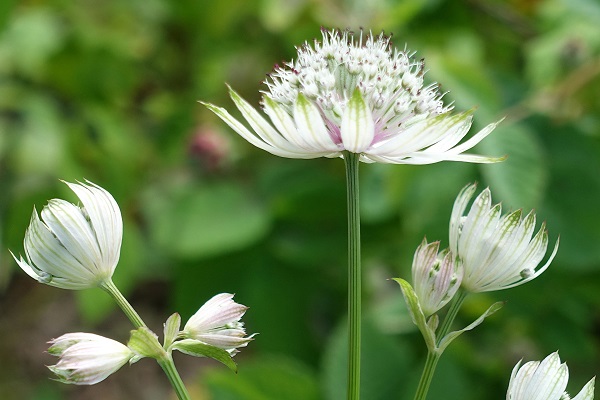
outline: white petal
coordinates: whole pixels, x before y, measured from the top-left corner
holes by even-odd
[[[592,378],[582,389],[577,396],[576,396],[571,400],[593,400],[594,396],[595,378]]]
[[[292,141],[284,139],[281,134],[270,125],[253,107],[232,89],[229,88],[230,95],[235,104],[251,127],[259,136],[264,142],[276,148],[293,153],[298,152],[303,152],[302,148]]]
[[[110,193],[94,183],[87,181],[87,184],[77,184],[65,182],[75,193],[79,198],[85,210],[88,215],[100,249],[102,260],[102,268],[108,277],[112,276],[115,267],[119,259],[123,232],[123,225],[120,210],[118,205]]]
[[[314,152],[333,152],[338,150],[337,146],[333,141],[326,127],[322,117],[317,107],[304,96],[300,92],[294,105],[294,119],[299,133],[308,149]]]
[[[81,209],[73,204],[61,199],[54,199],[49,201],[47,206],[42,210],[41,215],[44,222],[56,236],[62,245],[84,266],[92,271],[101,272],[102,268],[101,254],[95,234],[92,230],[91,225],[82,212]]]
[[[356,87],[347,105],[343,115],[340,132],[344,148],[349,151],[355,153],[361,153],[368,149],[373,140],[375,132],[375,127],[371,110],[361,94],[360,90]]]

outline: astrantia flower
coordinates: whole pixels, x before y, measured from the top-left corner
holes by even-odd
[[[568,368],[566,363],[561,363],[558,353],[556,352],[551,354],[542,361],[530,361],[521,366],[521,362],[517,363],[512,372],[506,399],[509,400],[570,400],[569,396],[565,391],[569,376]],[[592,400],[594,397],[594,379],[593,377],[573,400]]]
[[[464,215],[467,206],[476,189],[476,185],[467,185],[459,194],[455,201],[450,222],[450,248],[461,260],[464,271],[462,286],[470,292],[481,292],[505,289],[520,285],[535,278],[545,271],[556,254],[558,247],[558,240],[553,251],[546,263],[541,268],[537,267],[546,254],[548,242],[548,233],[543,222],[537,233],[533,236],[536,223],[536,216],[532,211],[523,217],[521,209],[505,215],[501,215],[501,204],[492,205],[491,191],[487,187],[474,201],[468,213]]]
[[[59,380],[65,383],[84,385],[92,385],[105,379],[128,362],[135,362],[138,358],[135,353],[126,346],[114,340],[90,333],[69,333],[51,341],[52,345],[48,350],[50,354],[60,357],[58,364],[47,367],[58,376]]]
[[[323,30],[323,42],[316,41],[312,47],[307,43],[298,49],[297,59],[276,67],[266,82],[267,88],[262,97],[262,106],[270,121],[266,119],[235,92],[230,90],[231,97],[254,133],[235,119],[224,109],[210,104],[205,104],[248,142],[275,155],[291,158],[339,157],[345,151],[361,154],[361,161],[403,164],[428,164],[447,160],[486,163],[499,161],[503,159],[462,153],[472,148],[495,128],[496,123],[489,125],[469,139],[460,144],[471,126],[472,111],[451,115],[452,106],[444,106],[437,84],[424,85],[425,66],[422,60],[415,60],[411,52],[392,48],[389,37],[358,34],[357,38],[349,31]]]
[[[205,303],[188,321],[179,336],[184,339],[193,339],[226,350],[232,355],[238,352],[237,348],[246,346],[252,339],[254,335],[245,337],[246,333],[243,324],[240,320],[248,308],[233,301],[233,294],[222,293],[215,296]]]
[[[412,276],[414,289],[425,317],[431,315],[440,309],[450,301],[458,289],[462,279],[462,269],[454,256],[448,249],[444,250],[438,254],[439,246],[439,242],[428,243],[425,239],[415,252],[412,267]]]
[[[82,204],[78,206],[61,199],[53,199],[43,208],[40,219],[35,208],[25,236],[24,245],[26,261],[22,258],[18,259],[13,255],[19,266],[30,276],[40,282],[53,286],[68,289],[82,289],[97,286],[110,280],[119,258],[123,227],[120,210],[113,197],[107,191],[91,182],[85,183],[66,183],[79,198]]]

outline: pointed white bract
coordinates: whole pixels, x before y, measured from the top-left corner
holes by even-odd
[[[60,358],[56,365],[47,367],[55,373],[61,382],[80,385],[91,385],[100,382],[119,369],[128,362],[133,362],[137,360],[135,353],[126,346],[114,340],[91,333],[69,333],[52,340],[48,352]]]
[[[189,319],[179,337],[186,339],[193,339],[228,351],[230,355],[234,355],[238,352],[237,348],[244,347],[253,339],[254,334],[247,337],[243,324],[240,320],[248,308],[233,301],[233,294],[222,293],[215,296],[208,301]]]
[[[414,289],[425,317],[433,314],[446,305],[453,297],[460,286],[462,279],[462,268],[452,253],[447,249],[439,253],[439,242],[428,243],[424,239],[414,254],[412,269],[412,276]]]
[[[97,286],[111,278],[119,258],[123,230],[121,214],[118,206],[113,197],[104,189],[90,182],[84,183],[66,183],[81,200],[81,207],[60,199],[51,199],[41,212],[41,220],[35,208],[25,236],[24,245],[26,259],[14,257],[19,266],[30,276],[40,282],[56,287],[68,289],[82,289]]]
[[[568,382],[569,374],[566,363],[562,363],[557,352],[551,354],[541,361],[530,361],[521,366],[521,362],[518,362],[513,369],[510,380],[506,400],[570,400],[569,396],[565,391]],[[595,379],[593,377],[573,400],[593,400]]]
[[[462,143],[472,123],[471,111],[452,115],[452,107],[444,105],[436,83],[424,87],[425,66],[422,60],[416,60],[408,50],[399,51],[391,46],[390,39],[382,34],[375,36],[361,32],[356,36],[349,31],[323,30],[321,42],[315,40],[313,47],[306,43],[298,49],[297,59],[276,67],[266,80],[267,90],[263,93],[262,104],[267,120],[234,91],[230,88],[230,96],[252,130],[231,116],[225,109],[209,104],[204,104],[250,143],[277,156],[295,158],[340,157],[344,151],[361,154],[361,161],[401,164],[429,164],[447,160],[480,163],[498,162],[504,158],[462,154],[476,145],[494,129],[497,123],[491,124]]]
[[[500,290],[517,286],[534,279],[546,270],[555,256],[558,249],[558,239],[550,257],[543,266],[538,267],[546,253],[548,242],[548,233],[543,222],[535,235],[536,216],[532,211],[523,217],[521,209],[502,216],[500,204],[492,205],[491,191],[487,187],[474,200],[469,211],[465,214],[466,209],[476,189],[476,185],[467,185],[459,194],[455,201],[450,222],[450,250],[460,258],[464,270],[462,287],[471,292],[482,292]]]

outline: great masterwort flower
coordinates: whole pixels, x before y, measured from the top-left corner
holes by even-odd
[[[474,184],[463,188],[455,201],[451,216],[449,233],[451,251],[458,256],[462,263],[464,271],[462,287],[471,292],[480,292],[500,290],[517,286],[534,279],[546,270],[555,256],[558,249],[558,239],[551,255],[545,264],[536,270],[546,253],[548,242],[548,233],[543,222],[537,233],[533,236],[536,223],[536,217],[532,210],[524,217],[521,209],[502,216],[501,204],[492,205],[491,191],[487,187],[475,199],[468,213],[464,215],[467,206],[476,189]]]
[[[568,368],[566,363],[562,363],[557,352],[551,354],[541,361],[530,361],[521,366],[521,362],[517,363],[512,372],[507,393],[506,400],[570,400],[571,398],[565,391],[569,376]],[[593,377],[573,400],[593,400],[594,396],[594,386],[595,380]]]
[[[428,243],[424,239],[415,252],[412,267],[412,276],[414,289],[425,317],[431,315],[440,309],[450,301],[460,286],[463,274],[461,265],[457,261],[455,257],[447,248],[438,254],[439,242]]]
[[[58,364],[47,367],[56,374],[61,382],[82,385],[90,385],[95,384],[105,379],[128,362],[133,363],[140,358],[126,346],[114,340],[91,333],[69,333],[49,342],[53,345],[47,350],[50,354],[60,357]]]
[[[83,205],[79,206],[60,199],[51,199],[42,211],[40,219],[35,208],[25,235],[24,246],[26,262],[22,257],[18,259],[13,255],[17,263],[28,275],[42,283],[65,289],[82,289],[97,286],[110,280],[119,258],[123,227],[120,210],[113,197],[104,189],[90,182],[85,183],[66,183],[79,198]]]
[[[233,301],[233,294],[225,293],[221,293],[213,297],[204,304],[188,321],[179,335],[180,338],[197,340],[203,343],[223,349],[227,351],[233,356],[238,352],[237,348],[244,347],[252,340],[254,335],[246,337],[246,333],[243,324],[240,320],[248,308]]]
[[[316,41],[312,47],[307,43],[298,49],[297,59],[276,67],[265,83],[267,88],[262,97],[262,106],[270,122],[230,88],[230,96],[254,132],[230,115],[225,109],[209,104],[205,104],[239,134],[252,144],[277,156],[292,158],[338,157],[345,151],[360,154],[362,162],[378,162],[400,164],[428,164],[447,160],[482,163],[498,162],[504,159],[463,153],[477,144],[495,128],[496,122],[489,125],[459,145],[471,127],[472,111],[451,115],[452,106],[444,106],[437,84],[424,85],[425,66],[423,61],[413,59],[414,54],[406,50],[399,51],[391,47],[390,39],[382,34],[378,36],[359,34],[357,38],[349,31],[322,30],[323,42]]]

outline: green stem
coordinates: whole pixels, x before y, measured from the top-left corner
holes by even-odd
[[[162,360],[158,360],[159,365],[160,365],[167,376],[178,397],[179,400],[192,400],[180,376],[170,355],[168,355],[168,358]]]
[[[348,387],[347,400],[358,400],[360,395],[361,315],[361,267],[360,244],[360,223],[358,170],[359,166],[360,154],[344,152],[344,158],[346,170],[348,221],[348,287],[349,333],[348,352],[349,356],[348,373]]]
[[[414,399],[415,400],[425,400],[439,360],[442,354],[441,352],[433,351],[429,350],[428,353],[423,371],[419,383]],[[445,317],[436,335],[437,339],[436,345],[439,345],[444,336],[448,333],[453,322],[468,293],[461,289],[459,289],[452,301]]]
[[[100,285],[100,287],[112,297],[136,328],[146,327],[146,325],[139,315],[119,290],[113,282],[110,279]],[[171,356],[165,352],[165,356],[157,360],[157,361],[164,371],[177,395],[180,400],[189,400],[191,399],[175,366]]]
[[[139,315],[127,300],[122,294],[113,282],[109,279],[108,281],[102,283],[100,287],[108,293],[112,297],[132,323],[136,328],[145,327],[147,326]]]

